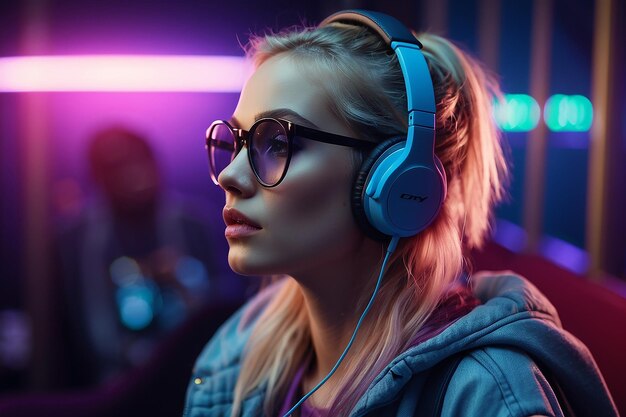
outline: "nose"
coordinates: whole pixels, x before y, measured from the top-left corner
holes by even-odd
[[[251,196],[255,192],[257,184],[256,178],[250,166],[248,159],[248,147],[244,146],[229,165],[218,175],[218,182],[221,188],[227,193],[245,198]]]

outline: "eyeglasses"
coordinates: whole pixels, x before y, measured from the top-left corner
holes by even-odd
[[[259,183],[266,187],[275,187],[284,179],[293,153],[293,140],[295,136],[331,144],[360,148],[372,148],[375,143],[329,133],[295,124],[287,120],[270,118],[261,118],[254,123],[248,131],[231,126],[227,121],[219,120],[212,123],[206,132],[206,143],[212,180],[217,186],[219,174],[228,166],[243,147],[247,145],[249,163]]]

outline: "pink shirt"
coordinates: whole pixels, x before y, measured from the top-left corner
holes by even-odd
[[[296,373],[293,381],[288,391],[287,395],[280,412],[279,417],[281,417],[291,409],[301,398],[304,394],[301,393],[300,387],[303,375],[309,363],[308,358],[300,367]],[[300,417],[329,417],[328,410],[326,409],[320,409],[309,406],[306,401],[299,407]]]

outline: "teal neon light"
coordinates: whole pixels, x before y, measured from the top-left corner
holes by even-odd
[[[544,120],[549,129],[556,132],[563,131],[588,131],[592,125],[593,117],[593,107],[591,102],[587,97],[580,95],[567,95],[557,94],[552,96],[548,99],[544,108]]]
[[[494,117],[497,124],[503,131],[520,132],[530,131],[536,127],[539,121],[541,113],[539,105],[533,97],[525,94],[505,94],[503,101],[494,101]]]

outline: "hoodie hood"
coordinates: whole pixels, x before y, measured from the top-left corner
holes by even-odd
[[[495,345],[515,347],[524,351],[534,359],[543,370],[547,370],[554,375],[577,416],[607,416],[618,415],[605,383],[589,350],[580,340],[563,329],[555,308],[548,300],[531,282],[509,271],[496,273],[484,272],[472,276],[471,281],[474,293],[483,303],[436,336],[406,351],[394,359],[372,383],[369,390],[356,406],[353,415],[358,415],[365,411],[380,406],[396,396],[414,375],[426,371],[448,357],[460,352]]]

